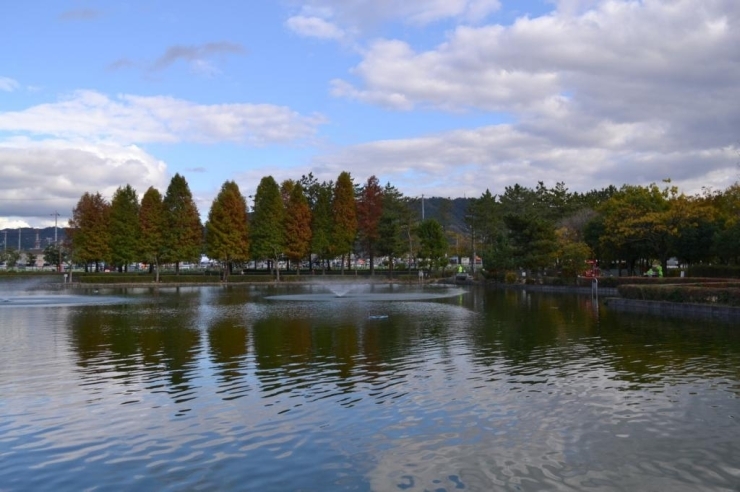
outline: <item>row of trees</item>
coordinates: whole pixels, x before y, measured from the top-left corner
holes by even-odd
[[[500,196],[487,191],[478,198],[469,199],[464,224],[453,224],[443,217],[453,201],[438,206],[441,222],[433,218],[420,220],[417,201],[403,196],[391,183],[382,187],[374,175],[358,186],[346,171],[334,181],[319,182],[312,174],[278,184],[270,175],[262,179],[257,188],[252,212],[235,181],[226,181],[212,204],[204,226],[184,177],[175,174],[164,196],[150,187],[139,202],[136,192],[128,185],[118,188],[109,204],[100,194],[84,194],[74,210],[69,229],[71,261],[87,264],[111,263],[121,269],[134,262],[146,262],[157,268],[162,263],[175,263],[197,261],[202,253],[222,263],[227,273],[251,260],[265,260],[278,276],[277,262],[284,260],[297,267],[306,260],[324,270],[337,258],[343,274],[352,252],[367,258],[372,273],[380,256],[393,268],[395,258],[406,257],[408,261],[423,259],[431,267],[446,265],[448,256],[473,256],[480,251],[486,271],[499,276],[516,269],[539,271],[555,268],[562,276],[573,277],[583,272],[586,259],[598,259],[603,266],[609,262],[634,274],[640,265],[659,261],[665,270],[669,258],[676,257],[684,264],[704,262],[740,263],[740,184],[687,197],[668,181],[663,185],[609,187],[584,193],[570,192],[562,182],[549,189],[541,182],[534,188],[508,186]]]
[[[686,196],[667,180],[662,187],[656,184],[645,186],[625,185],[618,189],[613,186],[583,194],[569,192],[562,182],[550,189],[540,182],[534,189],[519,186],[507,187],[502,195],[496,196],[487,191],[479,198],[473,200],[469,208],[468,223],[475,231],[483,253],[484,267],[495,275],[518,268],[539,271],[556,266],[564,276],[572,277],[584,271],[586,259],[595,258],[603,265],[612,264],[621,270],[623,265],[631,275],[637,273],[639,265],[659,262],[665,270],[669,258],[675,257],[684,265],[706,262],[738,264],[740,257],[740,184],[735,184],[722,191],[706,190],[697,196]]]
[[[298,180],[287,180],[279,185],[271,176],[264,177],[257,186],[252,214],[237,184],[232,181],[225,182],[212,204],[204,228],[186,180],[178,174],[174,176],[164,196],[151,186],[140,201],[130,185],[119,187],[109,204],[100,194],[84,193],[73,212],[68,231],[72,261],[98,267],[103,261],[124,270],[133,262],[150,263],[156,271],[161,263],[174,263],[178,272],[180,262],[198,261],[202,253],[223,264],[225,274],[251,260],[266,260],[274,268],[282,258],[299,267],[301,262],[317,260],[322,270],[334,259],[339,258],[343,274],[351,254],[359,250],[369,258],[370,270],[374,274],[376,257],[388,258],[391,269],[395,260],[402,255],[430,259],[433,265],[441,264],[447,252],[447,240],[441,225],[434,218],[419,222],[412,211],[411,202],[390,184],[381,187],[376,177],[372,175],[363,186],[356,186],[348,172],[341,172],[336,181],[320,182],[310,174]]]

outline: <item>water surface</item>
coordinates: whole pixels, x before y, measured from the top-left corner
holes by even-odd
[[[587,297],[480,289],[449,291],[429,290],[429,299],[396,286],[391,292],[379,286],[338,301],[311,299],[329,294],[320,287],[238,287],[111,289],[78,293],[81,299],[0,308],[0,490],[569,490],[737,490],[740,483],[740,332],[735,326],[610,312]],[[398,296],[394,303],[382,298],[390,293]]]

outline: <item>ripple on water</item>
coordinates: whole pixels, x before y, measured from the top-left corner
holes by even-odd
[[[377,490],[732,490],[740,476],[736,460],[740,432],[737,422],[739,348],[722,337],[684,341],[641,324],[639,330],[605,321],[596,329],[569,324],[566,304],[536,312],[536,323],[510,321],[530,317],[533,308],[494,304],[492,311],[478,312],[465,306],[470,295],[433,302],[367,303],[243,303],[231,302],[238,292],[209,291],[208,296],[191,295],[160,306],[152,302],[136,312],[118,307],[79,306],[72,315],[64,310],[29,310],[21,316],[0,312],[5,343],[0,349],[0,490],[136,489]],[[382,312],[389,318],[368,323],[366,314]]]

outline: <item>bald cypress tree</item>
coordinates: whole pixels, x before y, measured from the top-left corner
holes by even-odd
[[[369,255],[370,263],[370,274],[374,275],[374,262],[378,247],[378,243],[380,239],[380,232],[379,225],[383,208],[383,190],[380,186],[377,178],[373,175],[367,181],[360,191],[357,206],[358,231],[361,244],[365,252]]]
[[[332,242],[336,255],[342,255],[342,275],[344,272],[344,258],[349,256],[352,250],[357,233],[357,215],[354,185],[350,173],[346,172],[342,172],[339,176],[335,185],[332,206],[332,210],[334,221],[332,237]]]
[[[306,257],[310,249],[312,236],[311,225],[311,211],[305,194],[302,186],[300,182],[294,184],[287,202],[285,220],[286,256],[293,262],[297,263],[297,271],[300,275],[300,261]]]
[[[110,209],[110,238],[111,260],[118,269],[128,271],[128,265],[138,259],[140,235],[139,216],[139,204],[137,192],[128,184],[117,189],[113,196]]]
[[[333,251],[332,242],[333,221],[332,210],[333,182],[324,182],[314,187],[315,198],[311,212],[311,230],[312,234],[311,243],[311,248],[312,252],[318,255],[322,265],[322,273],[325,273],[325,267],[326,263],[330,258]]]
[[[279,258],[283,254],[285,246],[285,235],[284,224],[285,210],[279,186],[272,176],[268,176],[261,179],[256,192],[254,210],[251,226],[251,254],[256,259],[267,259],[274,262],[277,278],[279,281]]]
[[[110,237],[109,228],[110,204],[99,194],[85,193],[80,199],[77,205],[73,210],[72,217],[69,222],[69,228],[66,232],[71,239],[72,257],[73,261],[84,263],[86,271],[89,263],[95,263],[95,272],[99,271],[100,263],[110,258]]]
[[[247,218],[247,207],[246,200],[241,193],[237,184],[233,181],[228,181],[223,184],[220,192],[214,200],[209,213],[206,225],[206,253],[210,258],[219,260],[223,265],[225,281],[233,266],[233,261],[245,261],[249,259],[249,244]]]
[[[179,274],[179,262],[194,262],[199,260],[202,246],[203,232],[198,211],[186,180],[178,174],[174,174],[163,200],[166,224],[165,229],[165,261],[174,262],[176,266],[176,273]]]
[[[141,236],[139,244],[140,248],[139,252],[142,259],[147,263],[154,266],[155,274],[155,281],[159,282],[159,264],[165,252],[165,226],[166,220],[162,196],[158,190],[151,186],[142,198],[139,213],[139,225]]]

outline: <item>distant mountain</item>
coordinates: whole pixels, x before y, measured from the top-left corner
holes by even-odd
[[[38,229],[28,228],[22,228],[20,236],[21,250],[27,250],[34,249],[38,246],[41,249],[54,242],[55,234],[55,227],[47,227]],[[4,229],[0,230],[0,244],[3,249],[9,248],[18,249],[18,245],[19,229]],[[60,242],[65,239],[64,228],[60,227],[57,230],[57,237]]]
[[[461,198],[425,197],[423,206],[424,218],[428,219],[433,218],[439,222],[446,230],[462,233],[466,233],[468,229],[465,223],[465,217],[470,203],[472,203],[473,198]],[[420,198],[413,201],[412,206],[420,219],[422,218],[422,204]]]

